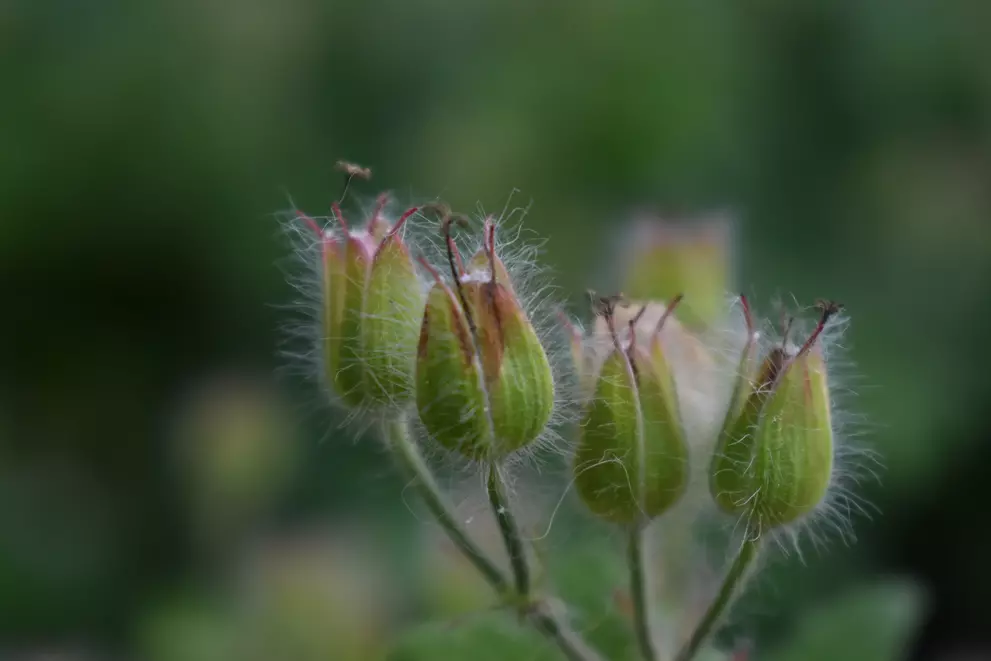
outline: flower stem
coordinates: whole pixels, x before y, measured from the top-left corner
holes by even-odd
[[[714,631],[726,612],[734,597],[746,576],[748,570],[758,555],[759,547],[759,541],[748,537],[744,540],[736,557],[730,567],[718,593],[694,631],[691,637],[676,657],[676,661],[691,661]]]
[[[430,512],[459,549],[483,575],[502,598],[518,602],[521,615],[526,617],[540,633],[555,644],[568,661],[604,661],[581,637],[569,627],[563,614],[554,610],[546,600],[534,600],[531,594],[530,574],[525,555],[525,548],[514,519],[506,504],[499,475],[490,473],[489,494],[511,558],[516,586],[515,594],[504,574],[471,539],[455,517],[431,472],[411,437],[405,417],[399,416],[385,422],[384,435],[394,455],[413,481]]]
[[[627,549],[634,623],[636,638],[644,661],[656,661],[657,656],[651,631],[652,619],[652,610],[650,606],[651,591],[653,587],[651,573],[645,560],[645,553],[644,544],[646,527],[641,524],[635,524],[630,529]]]
[[[546,600],[535,599],[532,593],[531,575],[524,542],[507,498],[498,466],[494,464],[488,469],[487,492],[512,568],[517,595],[522,605],[521,614],[527,616],[544,636],[553,641],[569,661],[602,661],[600,656],[577,633],[570,629],[563,614],[555,611]]]
[[[528,614],[537,629],[546,637],[553,641],[566,658],[570,661],[604,661],[600,655],[588,645],[580,635],[569,628],[562,614],[556,613],[546,601],[533,603]]]
[[[487,493],[502,536],[511,565],[517,593],[525,602],[529,599],[531,588],[531,582],[529,565],[526,556],[526,550],[516,521],[509,507],[498,466],[494,464],[489,469],[489,473],[487,481]]]
[[[430,512],[453,542],[500,595],[505,596],[510,593],[510,587],[503,573],[470,538],[468,534],[457,520],[418,449],[411,437],[405,417],[399,416],[388,421],[385,425],[384,435],[394,455],[407,473]]]

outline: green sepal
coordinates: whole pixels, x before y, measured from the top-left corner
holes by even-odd
[[[721,434],[710,470],[710,490],[718,506],[728,513],[747,516],[758,529],[785,525],[812,511],[824,498],[832,477],[833,459],[833,437],[825,366],[819,349],[813,346],[808,352],[789,358],[782,349],[775,349],[765,361],[739,415],[727,424]]]
[[[324,368],[328,383],[335,384],[335,376],[340,366],[341,334],[347,280],[345,274],[345,246],[334,238],[325,238],[323,242],[323,332]]]
[[[370,259],[369,252],[358,238],[349,235],[343,244],[343,264],[342,283],[335,286],[332,291],[341,293],[340,323],[330,330],[328,341],[334,346],[329,355],[336,357],[336,365],[330,376],[338,394],[344,402],[351,406],[362,406],[368,404],[364,384],[364,355],[362,343],[363,300]],[[328,361],[328,366],[333,365],[334,361]]]
[[[680,415],[674,380],[659,338],[655,335],[652,342],[649,355],[638,350],[634,352],[633,364],[636,369],[641,412],[643,416],[645,509],[648,516],[652,518],[658,516],[675,504],[684,492],[688,481],[689,455]]]
[[[607,357],[601,367],[594,393],[581,421],[581,435],[574,462],[575,486],[579,495],[594,514],[617,523],[631,523],[639,517],[639,499],[636,491],[639,472],[637,457],[642,422],[633,374],[625,354],[617,349]]]
[[[503,456],[524,446],[536,439],[547,424],[554,406],[554,381],[549,361],[536,333],[510,290],[498,282],[464,284],[464,292],[477,327],[477,348],[482,367],[495,439],[492,448],[497,456]]]
[[[755,458],[754,471],[762,480],[759,510],[763,522],[773,527],[788,524],[809,513],[823,500],[831,480],[833,459],[833,441],[825,369],[818,349],[797,357],[785,371],[778,386],[767,403],[757,433],[759,452]]]
[[[366,399],[377,404],[402,404],[413,399],[413,373],[423,306],[422,297],[414,266],[408,250],[398,234],[389,234],[381,243],[372,261],[364,298],[361,331],[364,366],[364,387]]]
[[[634,348],[632,362],[624,351],[615,350],[607,357],[599,372],[593,396],[583,416],[580,439],[574,465],[576,489],[590,510],[604,519],[621,524],[632,524],[643,517],[654,518],[670,508],[684,492],[688,476],[688,453],[679,417],[674,383],[658,341],[647,354]]]
[[[417,353],[415,377],[417,409],[421,420],[430,434],[441,446],[474,459],[487,458],[493,451],[488,431],[489,423],[486,417],[486,398],[483,390],[470,331],[459,302],[452,291],[445,284],[437,283],[429,292],[421,326]]]

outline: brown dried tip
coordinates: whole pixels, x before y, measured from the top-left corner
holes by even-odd
[[[643,304],[638,311],[630,321],[630,325],[631,331],[639,322],[649,307],[645,304]]]
[[[797,356],[803,355],[809,351],[823,331],[831,317],[838,313],[843,308],[842,304],[829,300],[821,299],[816,302],[816,306],[821,312],[821,317],[815,329],[799,350]]]
[[[614,315],[616,308],[625,304],[626,300],[624,294],[620,293],[600,297],[594,290],[587,290],[593,312],[597,316],[601,316],[610,321]]]
[[[669,317],[671,316],[684,298],[683,294],[679,293],[670,300],[657,323],[654,331],[655,335],[659,335]]]
[[[844,308],[843,304],[835,301],[824,299],[820,299],[815,302],[815,307],[822,311],[823,321],[828,321],[829,318],[840,312]]]
[[[431,212],[437,215],[441,225],[441,229],[446,238],[450,235],[452,225],[457,225],[463,228],[469,227],[469,220],[466,215],[459,213],[455,213],[447,203],[440,201],[425,204],[419,208],[424,213]]]
[[[735,648],[730,657],[730,661],[747,661],[751,658],[752,644],[748,641],[743,641],[736,644]]]
[[[438,215],[441,225],[441,229],[445,240],[447,257],[454,286],[472,336],[476,335],[477,328],[470,308],[467,301],[461,281],[461,277],[464,272],[464,265],[451,232],[452,225],[456,223],[463,226],[467,226],[467,220],[463,215],[452,213],[450,206],[441,201],[426,204],[419,208],[421,212],[432,212]]]
[[[354,163],[343,160],[338,160],[335,164],[335,170],[343,173],[348,176],[349,179],[356,177],[365,180],[370,180],[372,176],[372,172],[370,168],[364,167]]]
[[[588,294],[593,312],[596,316],[601,316],[605,321],[612,340],[615,347],[618,351],[622,351],[618,335],[615,327],[614,318],[615,311],[618,306],[625,304],[625,296],[621,293],[614,294],[609,296],[600,297],[592,290],[588,290]]]
[[[743,310],[744,317],[748,335],[752,338],[755,331],[755,327],[751,309],[747,298],[742,292],[739,296],[740,303]]]
[[[781,319],[781,332],[782,336],[781,343],[782,348],[786,349],[789,341],[790,335],[794,322],[794,317],[790,315],[786,312],[782,310]]]

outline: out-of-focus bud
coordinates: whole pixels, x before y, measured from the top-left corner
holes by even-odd
[[[462,267],[453,242],[448,234],[449,253],[454,285],[453,290],[435,272],[436,282],[429,294],[421,326],[416,366],[416,399],[420,417],[428,432],[443,446],[474,459],[496,460],[532,442],[546,426],[554,407],[554,380],[546,352],[514,292],[508,273],[495,252],[493,226],[486,222],[484,248],[469,260],[466,272]]]
[[[743,402],[736,414],[727,416],[710,469],[710,489],[718,506],[730,514],[746,516],[754,533],[791,523],[814,510],[824,499],[832,477],[833,465],[833,435],[826,367],[818,339],[830,318],[840,308],[833,304],[824,304],[822,316],[815,330],[801,347],[789,346],[787,341],[771,350],[762,362],[755,378],[741,374],[737,392]]]
[[[581,498],[593,513],[612,522],[628,524],[658,516],[672,506],[684,492],[688,479],[688,451],[679,410],[675,382],[661,337],[665,324],[677,305],[678,297],[666,309],[644,343],[638,338],[637,325],[646,308],[628,322],[628,329],[616,328],[616,299],[601,299],[597,310],[606,327],[612,347],[601,364],[592,366],[594,387],[582,419],[580,439],[574,462],[575,484]]]
[[[381,215],[387,199],[383,196],[364,229],[352,230],[335,204],[339,227],[321,232],[323,245],[323,357],[326,380],[345,404],[351,407],[369,409],[403,405],[412,399],[412,375],[423,297],[410,252],[403,239],[402,229],[406,221],[417,209],[407,210],[393,226]]]
[[[239,610],[240,650],[250,649],[262,659],[361,661],[384,658],[384,647],[393,593],[381,569],[386,562],[379,549],[357,531],[349,532],[338,529],[332,537],[311,533],[281,535],[265,541],[245,554],[231,598]]]
[[[291,478],[297,444],[293,443],[290,418],[275,394],[262,384],[241,378],[227,377],[210,382],[190,393],[177,415],[172,437],[178,474],[182,481],[183,495],[188,499],[195,541],[211,552],[233,545],[264,517],[277,500]]]
[[[689,303],[680,307],[677,314],[678,319],[691,329],[697,330],[717,322],[723,313],[724,294],[731,282],[732,228],[729,219],[716,216],[712,218],[702,218],[692,222],[668,222],[653,218],[643,218],[635,224],[627,250],[626,266],[621,289],[634,300],[669,300],[676,295],[683,293]]]

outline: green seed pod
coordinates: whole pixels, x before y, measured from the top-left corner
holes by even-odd
[[[829,318],[839,308],[827,306],[816,330],[800,349],[777,347],[771,351],[761,365],[756,378],[745,389],[747,394],[737,416],[728,416],[714,455],[710,471],[710,490],[718,506],[727,513],[746,516],[757,531],[787,525],[812,512],[824,499],[832,478],[833,464],[833,433],[826,368],[821,349],[815,342]]]
[[[365,229],[351,231],[335,206],[341,227],[339,232],[329,231],[323,234],[323,357],[326,379],[343,402],[350,407],[368,409],[402,405],[412,399],[412,376],[423,298],[412,259],[400,232],[406,220],[418,210],[410,208],[392,228],[379,216],[384,198]]]
[[[605,519],[619,524],[632,524],[643,518],[654,518],[670,508],[684,492],[688,479],[688,449],[679,413],[675,382],[659,336],[667,315],[663,315],[646,348],[636,345],[635,321],[631,322],[629,335],[621,339],[613,327],[610,332],[614,346],[594,376],[594,391],[582,418],[581,433],[574,464],[575,486],[580,496],[592,512]],[[603,315],[611,327],[613,317],[612,302],[608,302]]]
[[[452,268],[457,277],[456,292],[438,279],[428,296],[421,327],[416,366],[416,399],[420,417],[428,432],[443,446],[477,460],[495,460],[523,447],[537,438],[548,422],[554,406],[554,381],[547,355],[514,293],[506,271],[494,254],[491,225],[486,227],[487,263],[483,252],[471,258],[467,274],[459,273],[452,241]]]

